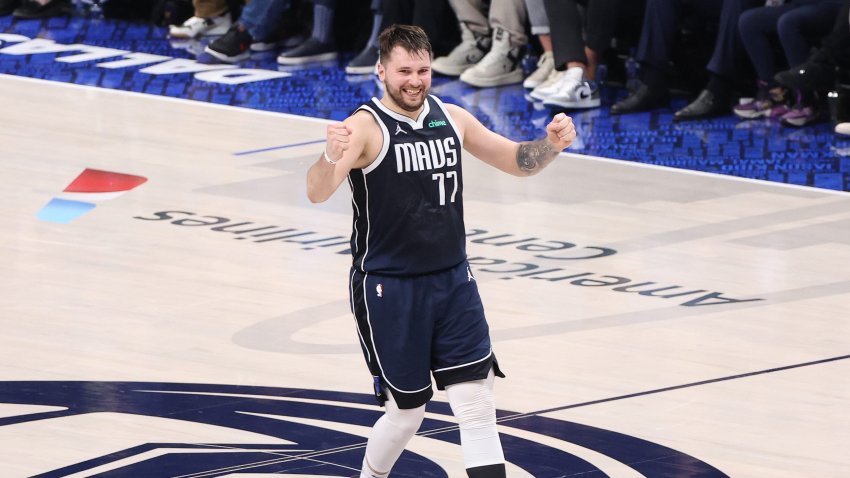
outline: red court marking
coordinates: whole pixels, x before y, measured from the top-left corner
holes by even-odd
[[[73,181],[64,189],[64,192],[84,192],[88,193],[129,191],[146,182],[147,178],[139,176],[87,168]]]

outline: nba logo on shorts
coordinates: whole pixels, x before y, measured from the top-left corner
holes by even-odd
[[[383,288],[381,283],[377,284],[376,289],[377,297],[384,297],[382,296]]]

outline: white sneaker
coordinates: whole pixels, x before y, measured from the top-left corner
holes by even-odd
[[[491,39],[486,36],[476,36],[464,23],[460,23],[461,35],[462,41],[448,55],[434,59],[431,66],[433,71],[440,74],[448,76],[458,76],[467,69],[473,66],[481,60],[490,48],[491,44]]]
[[[460,77],[461,81],[476,87],[491,87],[519,83],[523,81],[523,72],[519,63],[520,57],[520,48],[511,46],[509,32],[499,27],[494,32],[492,49],[476,65],[464,71]]]
[[[539,59],[537,65],[536,70],[524,80],[523,85],[524,88],[532,89],[537,87],[549,78],[550,74],[554,71],[554,61],[552,51],[547,51]]]
[[[559,84],[558,91],[554,94],[547,97],[544,101],[544,105],[548,107],[555,107],[571,109],[578,108],[592,108],[599,107],[601,103],[598,89],[594,83],[584,79],[584,69],[580,67],[573,67],[568,69]]]
[[[566,71],[553,70],[544,82],[532,90],[530,94],[531,98],[538,101],[543,101],[550,96],[558,92],[560,82],[566,73]]]
[[[850,122],[843,122],[836,124],[834,128],[834,132],[839,135],[846,136],[850,136]]]
[[[208,18],[203,18],[194,16],[185,21],[182,25],[169,25],[169,36],[176,38],[195,38],[202,35],[205,36],[222,35],[228,31],[232,24],[229,12],[226,12],[220,16]]]

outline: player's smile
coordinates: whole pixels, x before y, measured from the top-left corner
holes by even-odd
[[[422,97],[423,90],[421,86],[417,87],[407,87],[402,89],[402,92],[413,101],[414,101]]]

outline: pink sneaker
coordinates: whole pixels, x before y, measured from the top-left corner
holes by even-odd
[[[779,87],[769,88],[766,82],[758,80],[758,91],[756,97],[753,101],[736,105],[733,109],[734,114],[742,119],[753,119],[763,117],[774,118],[781,117],[789,111],[787,96],[785,88]]]
[[[796,94],[797,100],[793,108],[780,117],[782,123],[789,126],[800,127],[816,122],[821,116],[820,111],[814,102],[810,104],[805,104],[803,97],[803,93],[798,89]]]
[[[820,117],[820,111],[815,106],[799,104],[795,106],[781,117],[781,123],[791,126],[800,127],[816,122]]]

